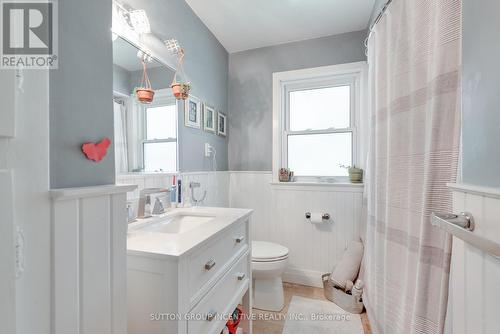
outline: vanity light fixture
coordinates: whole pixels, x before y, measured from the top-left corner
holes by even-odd
[[[129,11],[129,13],[130,23],[135,31],[140,34],[151,33],[151,29],[148,17],[145,10],[131,10],[133,11]]]

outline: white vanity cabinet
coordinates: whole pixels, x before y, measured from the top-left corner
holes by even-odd
[[[215,211],[223,210],[226,214],[233,213],[224,220],[219,220],[216,212],[214,221],[206,224],[213,224],[213,228],[193,232],[193,236],[184,236],[185,240],[178,240],[173,236],[158,235],[154,233],[142,234],[139,242],[129,239],[128,252],[128,290],[128,334],[168,334],[172,333],[187,334],[219,334],[226,324],[228,317],[238,305],[242,305],[244,312],[248,315],[251,309],[251,262],[249,226],[251,211],[235,209],[211,209]],[[251,333],[251,321],[242,321],[243,333]],[[204,240],[200,239],[198,232],[209,233]],[[150,237],[151,252],[145,251]],[[190,248],[183,252],[179,256],[179,251],[181,247]],[[199,213],[206,208],[198,208]],[[198,242],[192,238],[203,241]],[[162,241],[164,245],[159,246]]]

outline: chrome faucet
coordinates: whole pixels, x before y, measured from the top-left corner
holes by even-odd
[[[201,185],[200,183],[196,182],[190,182],[189,186],[191,190],[191,199],[195,206],[196,206],[206,198],[207,193],[206,189],[201,199],[198,200],[195,198],[194,191],[195,188],[199,188]]]
[[[162,193],[166,193],[170,192],[170,190],[165,188],[145,188],[140,191],[140,195],[139,200],[137,216],[139,218],[146,218],[151,217],[151,209],[149,212],[145,212],[146,210],[145,211],[146,204],[150,204],[151,206],[151,195],[153,194]]]

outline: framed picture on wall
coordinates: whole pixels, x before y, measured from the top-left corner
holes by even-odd
[[[217,121],[218,126],[217,133],[218,135],[223,136],[225,137],[227,134],[227,124],[226,115],[220,112],[218,112]]]
[[[216,113],[215,109],[211,106],[207,104],[204,104],[203,113],[203,121],[204,127],[203,127],[205,131],[215,133],[216,131]]]
[[[185,100],[185,126],[200,129],[201,127],[201,113],[202,105],[201,101],[197,98],[191,95],[188,99]]]

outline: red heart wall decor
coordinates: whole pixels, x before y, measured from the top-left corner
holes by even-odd
[[[106,156],[109,145],[110,146],[111,142],[109,138],[105,137],[98,143],[89,142],[82,145],[82,150],[85,155],[86,155],[87,159],[97,162],[99,162]]]

